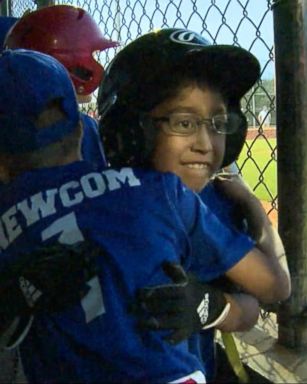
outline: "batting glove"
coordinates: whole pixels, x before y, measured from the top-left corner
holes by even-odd
[[[80,301],[86,295],[90,288],[87,283],[97,272],[96,256],[102,253],[102,250],[88,241],[85,241],[74,245],[64,245],[58,244],[40,248],[31,253],[20,255],[16,263],[0,274],[0,346],[12,349],[22,342],[31,327],[35,313],[55,313],[66,309]]]
[[[140,316],[139,324],[142,329],[155,330],[167,329],[173,331],[164,339],[173,344],[175,344],[189,338],[193,333],[216,326],[224,321],[230,310],[230,304],[226,300],[222,292],[205,283],[200,282],[193,274],[187,274],[180,265],[166,262],[163,266],[164,272],[169,276],[173,283],[154,287],[146,287],[138,291],[138,304],[145,310],[146,316]]]

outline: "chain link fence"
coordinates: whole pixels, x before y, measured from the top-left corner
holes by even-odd
[[[277,177],[276,164],[277,154],[275,128],[275,83],[273,37],[273,24],[271,6],[273,0],[123,0],[56,0],[54,4],[68,4],[82,7],[90,13],[99,25],[105,36],[114,40],[120,41],[123,46],[140,35],[157,28],[170,27],[182,27],[197,31],[217,44],[232,44],[243,47],[255,54],[260,61],[262,69],[262,78],[244,98],[242,105],[243,110],[247,117],[249,124],[249,134],[241,155],[237,163],[237,168],[262,202],[273,223],[277,226]],[[30,0],[10,0],[8,8],[8,14],[18,17],[44,3]],[[277,326],[275,314],[267,316],[264,312],[262,318],[258,325],[264,332],[269,332],[272,337],[277,338]],[[103,65],[107,64],[121,47],[109,49],[98,56]],[[86,106],[86,111],[94,115],[96,111],[95,97],[93,102]],[[245,352],[245,356],[248,362],[248,353],[247,348],[242,342],[242,347]]]
[[[237,164],[240,172],[259,198],[263,201],[264,206],[274,223],[277,223],[277,192],[276,159],[277,155],[275,131],[275,90],[273,36],[273,27],[271,7],[271,0],[212,0],[208,1],[198,0],[172,0],[167,2],[163,0],[150,1],[146,0],[113,0],[109,1],[97,0],[56,0],[55,4],[69,4],[79,6],[87,10],[94,18],[99,25],[105,36],[121,42],[123,46],[140,35],[156,28],[169,27],[182,27],[200,32],[214,43],[234,44],[249,50],[257,56],[261,63],[262,71],[262,79],[245,97],[242,104],[250,125],[250,131],[243,151]],[[37,4],[44,1],[14,0],[11,4],[10,9],[13,16],[21,17],[23,13],[36,8]],[[99,55],[99,59],[105,66],[120,48],[107,50]],[[86,111],[95,116],[96,104],[94,102],[86,106]],[[261,117],[262,109],[266,107],[266,116]]]
[[[101,2],[99,6],[97,1],[79,1],[57,1],[57,3],[73,4],[85,8],[92,14],[106,36],[119,41],[124,45],[140,35],[156,28],[169,27],[182,27],[197,31],[207,37],[214,43],[232,44],[241,46],[255,54],[261,60],[262,74],[262,79],[244,99],[242,105],[248,119],[250,127],[250,132],[245,147],[237,164],[240,172],[259,198],[264,202],[265,209],[275,223],[277,223],[276,143],[275,132],[275,98],[273,40],[273,27],[271,7],[271,1],[267,0],[212,0],[208,1],[196,0],[180,0],[164,1],[132,0],[128,1],[116,0]],[[109,50],[101,55],[100,59],[103,64],[108,63],[115,52]],[[264,106],[267,110],[266,118],[260,119],[260,113]]]

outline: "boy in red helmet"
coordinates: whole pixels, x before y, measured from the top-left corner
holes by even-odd
[[[99,85],[104,75],[104,70],[102,65],[94,59],[93,53],[97,51],[101,52],[109,48],[118,46],[118,43],[107,39],[102,35],[101,31],[91,15],[81,8],[68,5],[55,5],[42,8],[25,15],[17,22],[7,35],[4,44],[6,48],[12,49],[21,48],[35,50],[52,56],[62,63],[68,71],[73,82],[79,103],[89,102],[92,94]],[[82,118],[84,132],[81,147],[83,158],[95,165],[102,165],[106,163],[102,146],[99,139],[96,120],[83,113]]]
[[[20,19],[13,17],[0,17],[0,51],[4,48],[10,48],[14,49],[19,47],[28,48],[46,53],[58,59],[67,69],[73,82],[79,103],[85,103],[91,101],[91,95],[98,86],[104,74],[104,70],[101,64],[94,59],[93,55],[94,51],[103,51],[109,48],[116,47],[118,43],[105,38],[94,19],[83,9],[67,5],[55,5],[36,10],[25,15]],[[98,133],[96,120],[84,113],[80,114],[83,124],[83,134],[81,144],[82,158],[96,166],[105,165],[106,161]],[[10,374],[10,362],[6,362],[7,371],[3,370],[1,377],[5,382]],[[22,323],[13,338],[18,337],[23,328]]]

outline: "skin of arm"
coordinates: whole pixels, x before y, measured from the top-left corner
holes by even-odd
[[[238,175],[231,175],[227,174],[216,178],[215,183],[220,190],[229,198],[233,200],[236,204],[247,224],[249,233],[256,243],[256,247],[252,250],[238,263],[225,274],[230,280],[243,288],[243,290],[256,297],[261,302],[268,304],[274,303],[288,298],[290,294],[291,288],[290,277],[284,247],[277,231],[272,225],[267,216],[260,202],[243,182]]]
[[[237,285],[232,282],[225,276],[221,276],[221,277],[211,282],[212,285],[222,291],[226,300],[230,305],[230,309],[225,319],[219,324],[215,328],[225,332],[243,332],[249,330],[257,323],[260,312],[260,308],[259,301],[253,296],[238,289]]]
[[[243,293],[231,294],[223,293],[228,303],[230,303],[230,310],[225,320],[216,327],[218,329],[225,332],[232,332],[236,331],[241,332],[246,331],[252,328],[257,322],[260,310],[259,304],[257,299],[250,295]]]

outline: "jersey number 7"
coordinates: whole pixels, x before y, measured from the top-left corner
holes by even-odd
[[[62,244],[71,245],[84,240],[83,235],[78,225],[75,213],[73,212],[59,218],[41,232],[42,241],[46,241],[52,237],[57,235],[58,242]],[[105,313],[105,308],[100,284],[98,276],[95,276],[86,283],[90,286],[90,289],[86,296],[81,301],[81,305],[85,314],[86,324]]]

